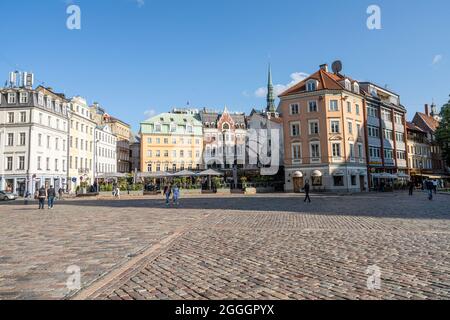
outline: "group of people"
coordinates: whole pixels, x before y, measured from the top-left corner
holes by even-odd
[[[430,201],[433,200],[433,193],[436,194],[437,194],[438,186],[438,184],[437,180],[426,179],[422,184],[422,190],[426,190],[428,195],[428,198]],[[409,195],[412,196],[416,188],[416,184],[412,181],[410,181],[409,186]]]
[[[55,200],[57,198],[57,194],[56,189],[52,186],[51,185],[48,189],[43,186],[42,187],[38,189],[35,193],[35,199],[40,201],[39,202],[39,210],[43,210],[45,207],[45,201],[47,198],[48,205],[48,209],[53,209]],[[58,199],[61,200],[63,199],[64,191],[61,187],[58,191]]]
[[[178,206],[179,205],[180,191],[179,187],[176,184],[172,186],[171,184],[165,186],[163,193],[165,197],[166,201],[166,205],[167,207],[171,205],[170,204],[171,197],[172,195],[172,200],[174,205]]]

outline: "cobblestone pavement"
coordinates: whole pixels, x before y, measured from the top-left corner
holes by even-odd
[[[435,201],[429,202],[422,193],[411,198],[404,194],[370,194],[351,196],[325,195],[314,197],[312,204],[304,204],[300,195],[275,194],[250,197],[234,196],[215,198],[211,196],[183,199],[181,208],[165,208],[160,198],[113,201],[69,201],[59,204],[55,210],[41,212],[20,203],[0,205],[0,299],[55,299],[71,297],[77,299],[428,299],[450,299],[450,196],[438,195]],[[65,271],[71,264],[81,267],[83,290],[77,293],[68,291],[65,284],[69,275]],[[381,270],[381,289],[372,290],[367,289],[368,267],[376,265]]]

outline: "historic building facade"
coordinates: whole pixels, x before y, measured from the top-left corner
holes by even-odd
[[[141,144],[140,137],[134,134],[133,133],[130,139],[130,155],[131,171],[140,171],[141,169],[141,165],[140,161],[141,151],[140,152]]]
[[[28,193],[32,194],[41,186],[53,186],[58,189],[65,188],[67,183],[68,157],[68,102],[64,95],[56,93],[51,89],[40,86],[35,89],[32,88],[32,83],[19,85],[14,82],[9,82],[11,87],[0,89],[0,178],[0,189],[10,191],[22,196]]]
[[[427,133],[412,122],[407,122],[407,144],[409,161],[410,175],[412,180],[417,184],[422,183],[424,179],[423,180],[423,175],[432,174],[431,146],[428,141]]]
[[[130,148],[131,129],[130,125],[108,114],[98,103],[95,103],[90,107],[93,118],[97,125],[102,127],[107,124],[117,139],[117,143],[116,147],[117,159],[116,169],[118,173],[131,173]]]
[[[112,131],[109,125],[101,125],[95,127],[94,131],[95,135],[94,146],[94,161],[95,165],[94,179],[111,174],[117,174],[117,137]]]
[[[449,172],[448,172],[444,161],[442,155],[442,151],[440,147],[436,141],[435,136],[436,131],[439,126],[440,118],[436,106],[433,102],[430,109],[430,105],[425,105],[425,113],[420,112],[416,113],[412,121],[413,124],[422,130],[426,134],[427,142],[431,150],[431,156],[430,154],[431,164],[431,173],[427,174],[427,177],[435,179],[450,180]]]
[[[365,82],[360,84],[362,90],[365,96],[365,133],[367,137],[367,151],[370,188],[378,189],[382,182],[391,181],[398,179],[407,179],[408,175],[408,151],[406,145],[407,138],[406,121],[406,108],[401,105],[399,95],[386,89],[369,82]]]
[[[173,172],[185,170],[198,170],[202,168],[202,160],[203,142],[202,125],[195,114],[188,112],[177,111],[170,113],[164,113],[153,117],[141,123],[141,172]]]
[[[203,109],[199,114],[203,128],[204,140],[204,154],[203,161],[205,168],[215,168],[219,169],[230,170],[237,166],[238,169],[244,169],[247,164],[246,146],[247,132],[247,125],[246,118],[244,113],[230,113],[226,106],[222,114],[211,110]]]
[[[94,171],[94,132],[96,124],[92,119],[91,112],[85,99],[81,97],[75,97],[70,100],[69,123],[70,123],[69,134],[70,132],[69,145],[70,150],[69,155],[69,172],[68,176],[69,186],[69,190],[75,192],[78,186],[83,182],[93,185]]]
[[[364,133],[364,97],[361,91],[359,83],[339,73],[329,73],[327,65],[322,65],[318,71],[280,95],[280,103],[279,110],[282,114],[284,133],[285,190],[289,192],[300,192],[308,179],[313,190],[320,191],[349,192],[368,191],[366,147],[366,141]]]

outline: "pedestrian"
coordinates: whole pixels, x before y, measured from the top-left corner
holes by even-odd
[[[438,183],[436,179],[435,179],[432,181],[433,185],[433,190],[435,195],[437,194],[438,184]]]
[[[308,180],[307,180],[304,188],[305,194],[306,194],[304,202],[307,203],[305,202],[309,201],[309,203],[311,203],[310,192],[310,185]]]
[[[121,186],[117,185],[115,191],[115,197],[120,200],[120,191],[121,193],[120,187]]]
[[[64,190],[61,188],[59,188],[58,193],[58,200],[63,200],[63,198]]]
[[[52,186],[51,185],[47,192],[48,204],[48,209],[53,209],[54,205],[54,201],[56,197],[56,191],[54,187]]]
[[[178,206],[179,204],[180,190],[178,186],[179,185],[175,185],[173,189],[173,201],[174,205]]]
[[[42,186],[37,192],[37,197],[39,201],[39,208],[40,210],[44,209],[45,205],[45,200],[47,197],[47,192],[44,186]]]
[[[425,184],[427,192],[428,192],[428,198],[431,202],[433,199],[433,190],[434,186],[432,181],[430,180],[426,180]]]
[[[409,184],[409,195],[412,196],[413,196],[414,188],[415,190],[415,185],[413,181],[410,181]]]
[[[166,206],[168,207],[170,204],[170,198],[172,191],[172,190],[170,185],[166,185],[163,192],[166,199]]]

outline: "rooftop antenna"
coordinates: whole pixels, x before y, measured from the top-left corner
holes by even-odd
[[[343,67],[342,62],[339,60],[335,60],[337,61],[334,61],[332,65],[332,69],[335,74],[339,74],[342,71]]]

